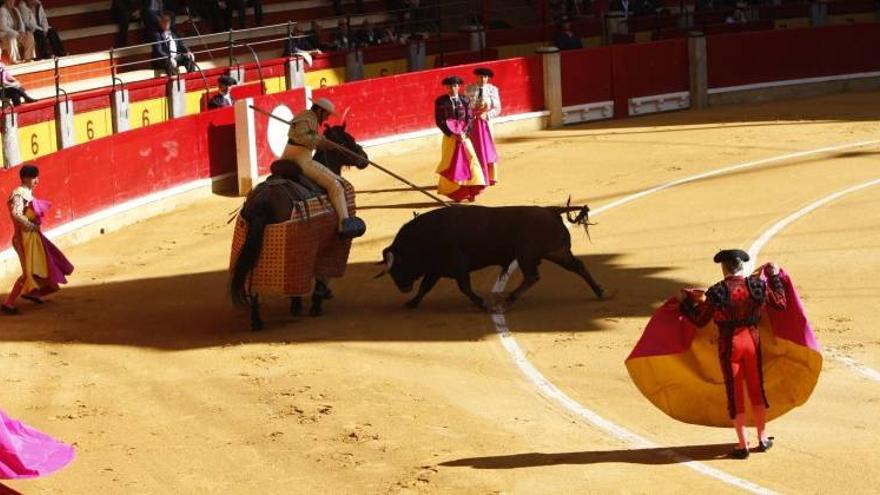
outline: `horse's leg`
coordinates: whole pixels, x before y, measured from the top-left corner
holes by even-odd
[[[315,317],[320,316],[323,312],[322,305],[324,300],[332,297],[332,293],[326,283],[321,279],[317,279],[315,283],[315,287],[312,294],[312,301],[310,311],[310,315]]]
[[[290,313],[294,316],[298,316],[302,314],[303,308],[303,298],[299,296],[290,298]]]
[[[255,294],[250,297],[251,309],[251,323],[253,331],[258,331],[263,329],[263,322],[260,315],[259,300],[259,296]]]

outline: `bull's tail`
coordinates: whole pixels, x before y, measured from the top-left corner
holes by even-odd
[[[596,224],[589,222],[589,209],[588,205],[576,206],[571,206],[571,198],[570,195],[565,207],[548,207],[552,212],[558,215],[562,215],[565,214],[568,221],[572,224],[582,226],[588,237],[590,237],[589,230],[589,226]],[[577,211],[576,215],[571,214]]]
[[[230,284],[230,296],[234,305],[238,307],[249,307],[250,301],[250,296],[246,287],[247,278],[256,265],[262,250],[263,239],[266,226],[272,222],[272,212],[271,203],[267,201],[258,201],[254,206],[248,222],[248,228],[246,238],[234,266]]]

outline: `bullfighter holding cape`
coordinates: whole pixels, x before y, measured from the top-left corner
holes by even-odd
[[[458,202],[466,199],[472,201],[490,183],[478,160],[472,143],[468,135],[472,125],[473,116],[468,98],[460,93],[462,81],[458,76],[451,76],[444,79],[443,84],[449,92],[435,99],[435,123],[443,133],[441,155],[441,159],[436,171],[439,175],[438,192]]]
[[[772,447],[774,438],[766,435],[765,423],[806,402],[816,385],[822,364],[821,352],[790,276],[772,263],[765,264],[750,275],[744,275],[749,256],[744,250],[721,250],[713,260],[721,264],[724,279],[706,290],[683,289],[679,297],[670,298],[656,311],[625,364],[635,385],[654,405],[670,416],[686,423],[724,427],[734,425],[739,443],[729,456],[743,460],[749,455],[745,426],[749,424],[756,426],[758,436],[757,451],[764,452]]]

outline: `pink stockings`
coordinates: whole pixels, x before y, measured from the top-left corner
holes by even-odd
[[[765,434],[766,416],[766,410],[763,404],[752,406],[752,414],[756,429],[759,443],[768,439]],[[748,443],[745,423],[746,419],[745,413],[738,412],[733,422],[739,442],[738,448],[742,449],[748,447]]]
[[[9,307],[14,307],[16,301],[21,294],[24,282],[24,277],[20,276],[15,282],[11,291],[3,303],[4,306]]]

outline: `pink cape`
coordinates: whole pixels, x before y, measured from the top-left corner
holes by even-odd
[[[459,201],[472,198],[479,194],[488,184],[488,179],[484,168],[475,170],[471,168],[472,163],[467,143],[456,140],[451,156],[445,155],[442,160],[450,164],[439,174],[451,183],[460,185],[455,191],[448,193],[439,191],[455,201]],[[448,128],[456,135],[461,135],[465,129],[466,125],[457,119],[448,119],[446,123]],[[476,159],[473,163],[475,167],[481,165]],[[481,177],[474,176],[481,173]]]
[[[7,416],[4,412],[0,409],[0,479],[16,479],[37,477],[47,475],[64,467],[72,461],[75,455],[73,447],[60,442],[43,433]]]
[[[73,273],[74,267],[65,256],[41,231],[39,234],[41,242],[45,250],[48,267],[48,281],[55,285],[68,283],[66,277]],[[33,199],[32,206],[38,218],[38,222],[41,223],[43,218],[46,214],[51,206],[49,201]]]
[[[474,122],[469,136],[473,144],[475,152],[486,177],[493,177],[494,175],[490,170],[489,165],[498,163],[498,157],[488,121],[477,117]],[[494,178],[489,183],[494,184]]]
[[[635,385],[654,405],[670,416],[683,422],[711,426],[730,426],[725,388],[717,348],[718,331],[713,322],[699,330],[680,312],[678,300],[673,297],[658,308],[626,362],[627,369]],[[767,412],[767,420],[773,419],[806,402],[816,385],[822,364],[821,350],[808,321],[801,301],[789,276],[782,270],[781,277],[786,292],[787,304],[785,310],[777,310],[768,306],[759,325],[763,358],[764,384],[770,406]]]

